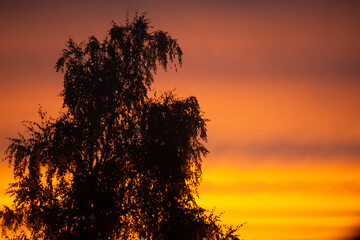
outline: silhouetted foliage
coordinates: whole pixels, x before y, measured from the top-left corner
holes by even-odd
[[[78,44],[70,39],[56,65],[56,70],[64,73],[63,111],[57,119],[50,118],[40,109],[41,123],[27,122],[28,137],[13,138],[7,152],[7,158],[12,166],[15,180],[8,190],[15,198],[12,208],[6,207],[0,213],[3,234],[10,236],[12,230],[15,234],[12,239],[160,239],[200,239],[204,237],[211,239],[236,239],[236,228],[223,227],[216,216],[197,206],[195,198],[200,181],[202,159],[208,152],[203,144],[206,139],[206,123],[195,96],[180,100],[171,91],[157,98],[147,96],[158,67],[181,66],[182,52],[176,41],[163,31],[150,31],[149,20],[143,15],[136,15],[131,23],[128,18],[124,26],[113,24],[105,39],[100,41],[92,35],[86,42]]]

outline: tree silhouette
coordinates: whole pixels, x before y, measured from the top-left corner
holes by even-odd
[[[70,39],[57,62],[55,69],[64,73],[63,104],[63,111],[57,119],[50,118],[40,109],[41,122],[26,122],[28,137],[12,138],[5,157],[12,164],[15,181],[7,191],[15,197],[12,207],[5,206],[0,213],[3,235],[13,239],[165,239],[237,239],[236,228],[221,225],[218,217],[197,205],[195,199],[200,181],[202,159],[208,152],[203,144],[206,140],[206,121],[195,97],[180,99],[171,92],[152,98],[147,96],[158,67],[166,68],[182,66],[182,52],[176,40],[163,31],[151,31],[150,21],[143,15],[136,15],[132,21],[120,26],[113,22],[105,40],[100,41],[92,35],[86,42],[78,44]]]

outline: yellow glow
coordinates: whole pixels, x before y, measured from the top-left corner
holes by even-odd
[[[237,224],[247,222],[240,232],[245,239],[299,239],[303,237],[307,239],[320,239],[335,240],[347,234],[351,226],[356,227],[360,217],[360,180],[358,176],[360,166],[354,167],[325,167],[321,168],[274,166],[272,168],[262,167],[249,168],[245,166],[218,165],[205,169],[200,193],[199,204],[210,209],[216,206],[217,212],[226,211],[223,216],[223,220],[228,223]]]

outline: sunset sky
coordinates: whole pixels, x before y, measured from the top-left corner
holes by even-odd
[[[146,12],[154,28],[166,31],[177,40],[184,53],[183,66],[179,71],[159,72],[152,88],[159,92],[176,89],[176,93],[183,98],[194,94],[198,99],[208,121],[208,148],[210,153],[203,163],[203,180],[199,190],[198,204],[209,209],[216,207],[217,213],[225,211],[223,221],[230,224],[240,224],[247,222],[240,230],[241,237],[248,240],[346,240],[360,233],[360,1],[244,1],[240,0],[176,1],[104,1],[87,0],[37,1],[13,0],[0,3],[0,155],[2,159],[8,143],[6,137],[16,137],[22,130],[21,120],[38,120],[37,115],[39,104],[53,116],[57,116],[63,102],[59,95],[62,88],[62,74],[55,72],[54,65],[69,37],[81,42],[93,34],[102,40],[111,26],[111,19],[120,24],[125,22],[126,11],[133,17],[135,10]],[[7,186],[12,180],[11,170],[6,162],[0,162],[0,203],[9,203],[11,199],[5,193]]]

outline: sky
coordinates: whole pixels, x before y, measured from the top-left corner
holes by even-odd
[[[177,40],[183,51],[183,67],[177,71],[159,72],[152,88],[159,92],[173,89],[181,97],[196,96],[207,119],[208,139],[207,147],[210,153],[203,161],[203,179],[200,188],[198,202],[201,206],[221,212],[225,223],[234,224],[246,223],[240,230],[241,238],[248,240],[346,240],[360,232],[360,13],[360,4],[356,1],[250,1],[240,0],[178,1],[142,0],[128,1],[96,0],[80,1],[35,1],[15,0],[0,3],[0,152],[1,158],[8,144],[6,137],[16,137],[18,132],[22,132],[21,120],[38,120],[37,111],[40,104],[51,116],[56,116],[61,108],[62,100],[59,96],[62,86],[62,74],[55,72],[54,65],[70,36],[76,41],[86,40],[92,34],[102,40],[110,28],[112,20],[120,24],[124,23],[126,13],[133,17],[134,12],[146,12],[155,30],[164,30]],[[6,187],[12,180],[11,170],[6,162],[0,162],[0,203],[8,204],[11,200],[5,193]]]

